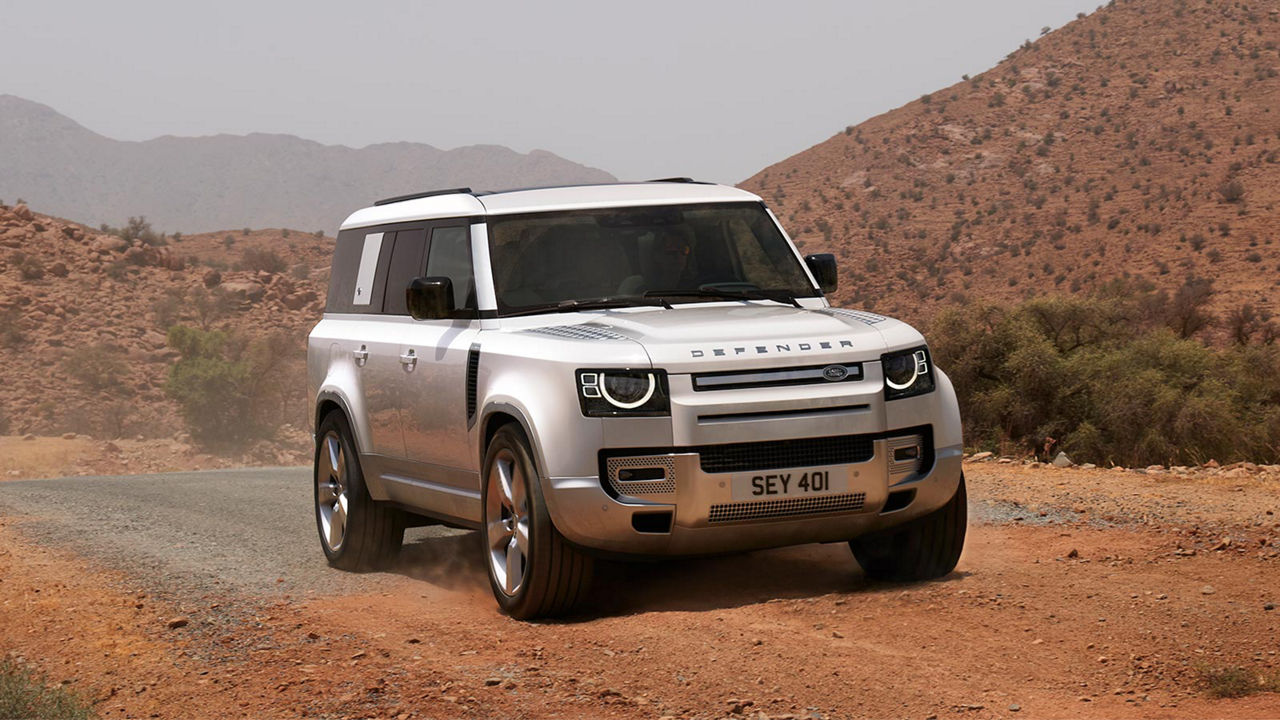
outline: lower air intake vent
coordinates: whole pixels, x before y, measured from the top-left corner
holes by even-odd
[[[788,518],[829,513],[856,511],[862,510],[865,502],[865,493],[854,493],[802,498],[794,498],[764,501],[719,504],[711,506],[709,518],[710,523],[722,523],[751,520]]]
[[[648,456],[650,457],[612,458],[606,462],[609,483],[616,494],[633,496],[674,493],[676,489],[676,475],[674,459],[669,456]]]

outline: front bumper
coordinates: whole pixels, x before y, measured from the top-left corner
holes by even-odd
[[[961,475],[962,446],[933,447],[930,433],[923,461],[907,470],[891,456],[903,437],[916,431],[905,430],[870,436],[852,436],[870,445],[854,461],[823,465],[804,457],[793,471],[825,471],[848,479],[847,487],[833,493],[775,499],[734,500],[732,489],[733,477],[744,472],[787,472],[788,468],[761,470],[738,468],[730,472],[708,472],[702,457],[707,449],[683,448],[602,451],[599,476],[548,478],[543,486],[552,520],[562,535],[577,546],[610,554],[652,556],[711,554],[817,542],[843,541],[905,522],[941,507],[955,494]],[[663,467],[665,480],[653,484],[652,491],[628,495],[626,484],[616,482],[620,468]]]

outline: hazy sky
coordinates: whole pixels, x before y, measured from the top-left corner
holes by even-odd
[[[912,0],[761,3],[713,1],[579,2],[279,2],[228,0],[209,2],[66,2],[3,0],[0,4],[0,91],[44,103],[108,137],[135,141],[162,135],[277,132],[350,147],[403,139],[447,148],[478,143],[503,144],[523,152],[539,147],[630,180],[683,174],[733,184],[858,122],[986,69],[1046,26],[1058,27],[1098,5],[1098,0]]]

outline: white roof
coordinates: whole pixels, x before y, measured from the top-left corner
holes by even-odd
[[[350,215],[342,225],[343,229],[417,220],[453,217],[467,217],[610,207],[727,202],[757,202],[761,200],[757,195],[729,186],[695,183],[672,183],[656,182],[571,186],[495,192],[490,194],[456,194],[440,195],[363,208]]]

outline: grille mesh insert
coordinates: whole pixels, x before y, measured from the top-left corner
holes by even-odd
[[[833,437],[716,445],[699,448],[701,470],[710,473],[719,473],[800,467],[811,467],[866,462],[874,456],[873,440],[866,436],[849,435]]]
[[[853,493],[812,497],[779,499],[775,500],[718,504],[711,506],[709,517],[710,523],[720,523],[751,520],[794,517],[827,513],[857,511],[862,510],[865,502],[865,493]]]

